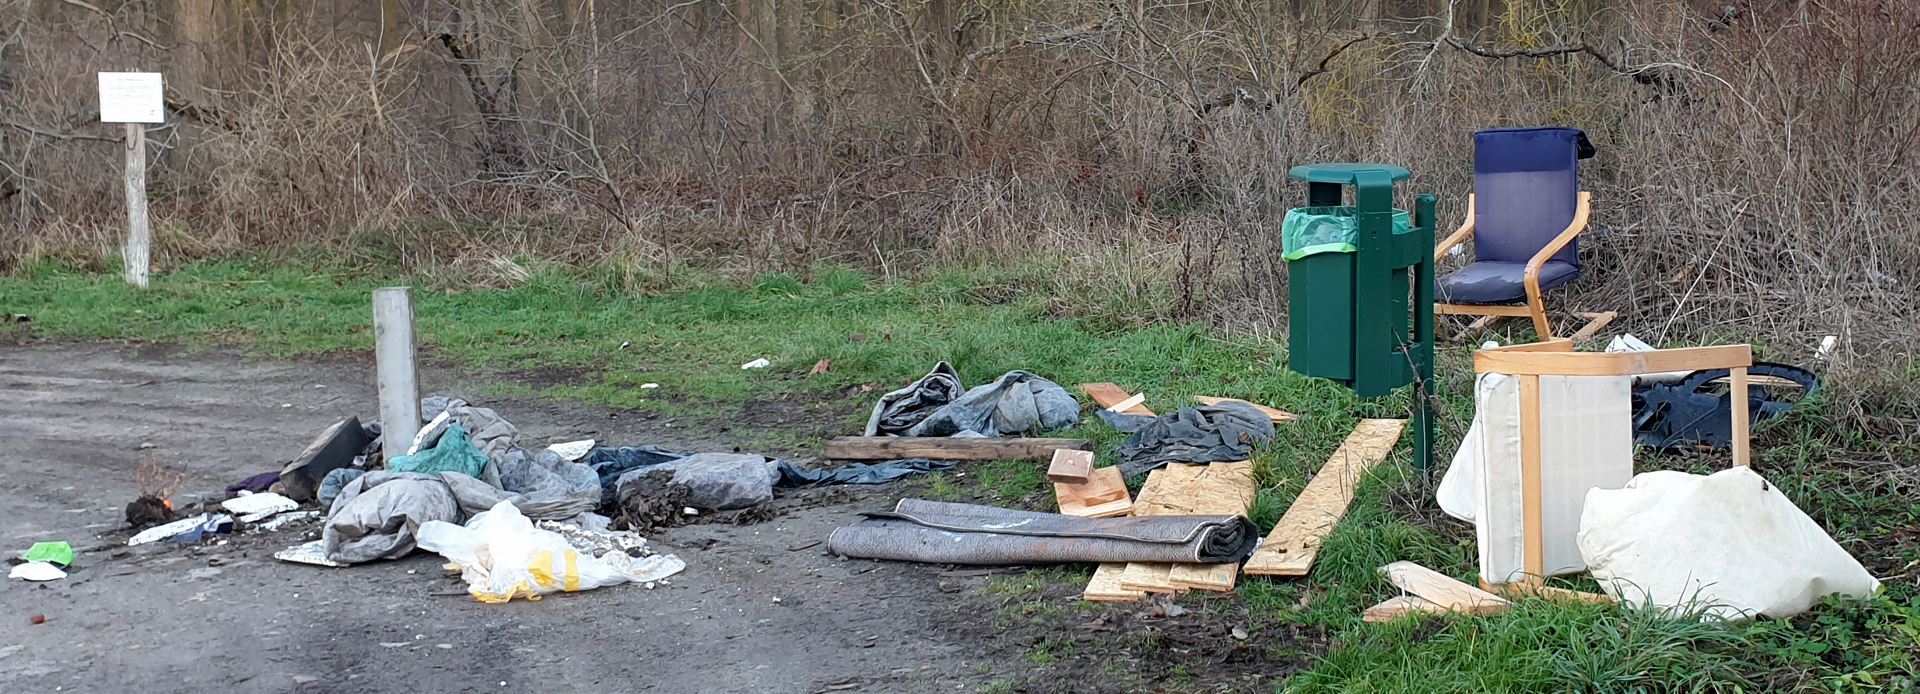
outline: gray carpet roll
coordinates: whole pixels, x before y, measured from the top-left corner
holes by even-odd
[[[867,520],[835,530],[827,543],[831,552],[846,557],[954,564],[987,565],[1092,562],[1134,562],[1220,563],[1241,561],[1254,550],[1260,538],[1252,523],[1242,516],[1150,516],[1095,519],[976,505],[909,499],[901,501],[893,511],[865,513]]]

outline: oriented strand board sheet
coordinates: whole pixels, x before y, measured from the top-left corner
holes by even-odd
[[[1112,383],[1081,384],[1081,389],[1102,409],[1110,408],[1125,401],[1131,396],[1117,385]],[[1122,411],[1123,413],[1152,416],[1156,414],[1141,404],[1137,404]]]
[[[1358,481],[1372,467],[1385,459],[1399,439],[1406,421],[1390,419],[1363,419],[1295,500],[1286,513],[1243,568],[1248,574],[1305,577],[1323,540],[1345,514]]]
[[[1122,474],[1117,467],[1106,467],[1093,470],[1087,483],[1077,485],[1054,483],[1059,512],[1065,515],[1100,518],[1128,515],[1133,505]]]
[[[1134,515],[1244,515],[1252,503],[1256,491],[1253,479],[1253,467],[1250,460],[1196,465],[1173,463],[1153,472],[1135,503]]]
[[[1204,396],[1195,396],[1195,400],[1205,405],[1215,405],[1224,402],[1238,402],[1250,405],[1268,416],[1271,421],[1276,424],[1293,421],[1299,417],[1295,414],[1235,398],[1228,398]]]
[[[1175,564],[1164,563],[1132,562],[1127,564],[1119,580],[1122,590],[1133,590],[1154,593],[1178,593],[1184,591],[1172,584],[1170,573]]]
[[[1097,568],[1083,594],[1083,599],[1092,602],[1126,602],[1138,600],[1146,596],[1146,592],[1126,590],[1120,586],[1120,579],[1126,568],[1126,563],[1104,563]]]
[[[1225,592],[1233,590],[1237,582],[1240,566],[1236,563],[1221,563],[1217,564],[1174,564],[1169,576],[1169,582],[1176,588]]]

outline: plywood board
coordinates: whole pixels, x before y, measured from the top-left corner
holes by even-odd
[[[1091,443],[1084,439],[1044,438],[957,438],[935,437],[850,437],[831,438],[825,445],[825,457],[838,460],[885,460],[915,458],[939,460],[1050,460],[1058,449],[1091,450]]]
[[[1238,402],[1247,404],[1259,410],[1268,416],[1272,422],[1276,424],[1295,420],[1299,417],[1292,413],[1238,399],[1206,396],[1195,396],[1195,400],[1205,405],[1215,405],[1225,402]]]
[[[1099,518],[1127,515],[1131,510],[1133,503],[1128,491],[1122,474],[1117,467],[1096,468],[1091,474],[1087,483],[1079,485],[1054,483],[1059,512],[1065,515]]]
[[[1469,614],[1493,614],[1510,608],[1512,603],[1505,599],[1412,562],[1399,561],[1380,568],[1380,573],[1396,586],[1450,612]]]
[[[1076,485],[1087,483],[1094,467],[1095,455],[1092,451],[1065,449],[1056,449],[1046,474],[1051,482]]]
[[[1443,608],[1417,596],[1406,595],[1394,597],[1368,608],[1363,611],[1363,621],[1371,623],[1390,622],[1410,615],[1423,614],[1438,614],[1446,612]]]
[[[1131,396],[1117,385],[1112,383],[1092,383],[1079,386],[1102,409],[1110,408],[1125,401]],[[1141,405],[1137,404],[1129,408],[1123,409],[1122,413],[1154,416],[1154,412]]]
[[[1249,574],[1300,577],[1306,576],[1321,544],[1347,510],[1358,482],[1372,467],[1385,459],[1399,439],[1405,420],[1369,419],[1361,421],[1301,493],[1247,563],[1244,570]]]
[[[1127,566],[1125,563],[1107,563],[1099,565],[1082,595],[1084,600],[1095,602],[1125,602],[1138,600],[1146,596],[1146,592],[1125,590],[1120,585],[1120,578]]]
[[[1133,515],[1244,515],[1251,504],[1255,494],[1252,463],[1247,461],[1211,463],[1207,465],[1171,464],[1152,473],[1135,504]]]
[[[1134,590],[1152,593],[1178,593],[1184,590],[1171,584],[1171,571],[1175,564],[1154,562],[1132,562],[1127,564],[1120,578],[1120,587],[1125,590]]]

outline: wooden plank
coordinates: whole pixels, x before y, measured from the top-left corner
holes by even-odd
[[[1526,574],[1522,581],[1536,583],[1545,579],[1544,550],[1543,491],[1540,395],[1540,376],[1528,374],[1520,377],[1519,396],[1523,522],[1523,567]]]
[[[1058,483],[1076,485],[1087,483],[1092,472],[1096,455],[1091,451],[1067,449],[1056,449],[1046,475],[1049,480]]]
[[[1412,562],[1398,561],[1382,567],[1379,572],[1396,586],[1447,611],[1465,614],[1492,614],[1512,607],[1510,601]]]
[[[1375,623],[1389,622],[1409,616],[1446,613],[1445,609],[1420,597],[1407,595],[1394,597],[1365,609],[1362,615],[1364,622]]]
[[[1133,502],[1128,492],[1122,473],[1115,467],[1093,469],[1088,483],[1081,485],[1054,484],[1059,512],[1065,515],[1099,518],[1127,515],[1131,510]]]
[[[1744,368],[1752,365],[1751,346],[1743,344],[1631,352],[1535,352],[1501,348],[1475,351],[1475,371],[1481,373],[1493,372],[1514,375],[1608,376],[1724,368]]]
[[[1239,399],[1204,396],[1195,396],[1195,400],[1206,405],[1215,405],[1225,402],[1237,402],[1250,405],[1266,414],[1274,424],[1292,421],[1299,417],[1295,414]]]
[[[847,460],[880,460],[914,458],[925,458],[939,460],[1049,460],[1057,449],[1091,450],[1091,443],[1084,439],[1042,438],[954,438],[932,437],[850,437],[834,438],[825,444],[825,456],[830,459]]]
[[[1174,564],[1168,579],[1174,587],[1189,590],[1205,590],[1221,592],[1232,591],[1236,585],[1240,567],[1237,563],[1220,563],[1216,564]]]
[[[1535,596],[1563,602],[1574,601],[1606,605],[1617,604],[1614,599],[1603,594],[1590,593],[1531,583],[1514,583],[1497,586],[1490,586],[1482,579],[1481,590],[1489,590],[1511,600],[1517,600],[1524,597]]]
[[[1531,315],[1528,306],[1475,305],[1437,304],[1434,305],[1436,314],[1445,315],[1463,315],[1517,317],[1527,317]]]
[[[1096,570],[1083,594],[1083,600],[1095,602],[1125,602],[1138,600],[1145,597],[1146,593],[1142,591],[1132,591],[1121,588],[1119,580],[1127,565],[1123,563],[1102,563]]]
[[[1359,479],[1388,456],[1404,428],[1405,420],[1370,419],[1361,421],[1297,498],[1247,563],[1244,570],[1248,574],[1299,577],[1307,575],[1320,545],[1345,513]]]
[[[1613,311],[1594,313],[1587,313],[1583,316],[1589,319],[1588,323],[1568,338],[1575,341],[1583,340],[1593,336],[1617,318],[1618,313]]]
[[[1120,589],[1153,593],[1177,594],[1185,590],[1171,584],[1171,570],[1175,565],[1171,563],[1147,562],[1132,562],[1127,564],[1119,580]]]
[[[1743,366],[1730,369],[1732,418],[1731,441],[1734,466],[1750,467],[1750,425],[1748,369]]]
[[[1092,383],[1079,386],[1101,409],[1109,408],[1126,400],[1129,396],[1125,391],[1115,384],[1111,383]],[[1126,414],[1135,414],[1153,416],[1155,413],[1141,405],[1136,405],[1121,411]]]
[[[1140,406],[1144,403],[1146,396],[1144,392],[1140,392],[1120,402],[1106,408],[1109,411],[1117,413],[1125,413],[1130,409]]]

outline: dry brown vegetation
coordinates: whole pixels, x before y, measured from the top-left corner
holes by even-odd
[[[1834,381],[1884,416],[1912,418],[1911,344],[1920,314],[1920,179],[1914,164],[1920,104],[1920,3],[1891,0],[1199,0],[792,0],[399,0],[319,4],[278,0],[1,0],[0,80],[0,269],[45,257],[109,268],[123,223],[114,128],[95,122],[94,70],[164,69],[170,82],[170,124],[152,133],[157,258],[162,267],[211,255],[285,245],[388,249],[410,267],[543,261],[609,267],[631,291],[648,289],[667,269],[695,264],[749,275],[833,261],[891,274],[932,262],[1042,256],[1058,267],[1036,289],[1092,304],[1130,304],[1131,320],[1204,319],[1234,330],[1284,329],[1284,269],[1276,251],[1280,213],[1302,195],[1283,175],[1294,164],[1362,159],[1405,165],[1417,173],[1407,191],[1440,194],[1444,224],[1456,223],[1470,184],[1471,132],[1489,127],[1558,123],[1587,129],[1601,151],[1582,175],[1597,204],[1586,277],[1556,303],[1567,310],[1621,310],[1628,327],[1653,342],[1734,336],[1764,342],[1779,359],[1803,362],[1825,333],[1842,337]]]

